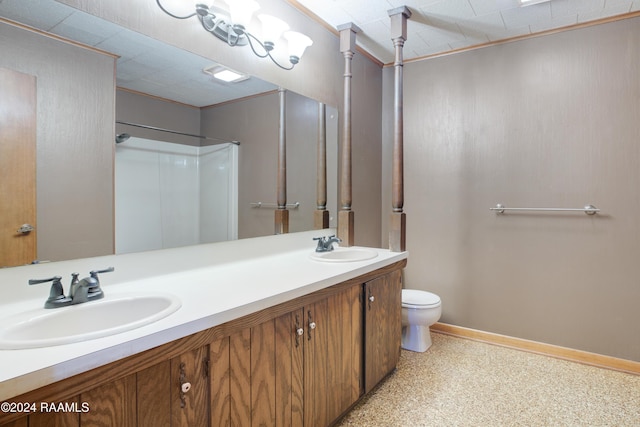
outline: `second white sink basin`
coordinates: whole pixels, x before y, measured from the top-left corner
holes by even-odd
[[[47,347],[89,340],[119,333],[130,330],[152,323],[170,315],[181,307],[181,302],[177,297],[169,294],[127,294],[111,296],[107,295],[104,299],[61,308],[33,310],[0,319],[0,350]]]
[[[378,256],[378,252],[374,250],[365,248],[359,248],[348,247],[344,248],[337,248],[332,251],[326,252],[315,252],[310,255],[311,259],[324,262],[351,262],[362,261],[372,259]]]

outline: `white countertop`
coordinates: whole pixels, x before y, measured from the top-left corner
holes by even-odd
[[[332,263],[314,261],[310,257],[315,247],[312,237],[331,234],[335,230],[322,230],[139,253],[108,256],[4,269],[0,270],[0,279],[5,297],[0,305],[0,319],[21,311],[41,308],[49,293],[50,283],[29,287],[26,281],[61,275],[66,294],[71,272],[80,272],[80,278],[88,276],[88,271],[113,266],[116,271],[99,276],[105,299],[125,293],[170,293],[180,298],[182,305],[176,312],[154,323],[119,334],[71,344],[23,350],[0,350],[0,401],[146,350],[336,284],[407,258],[407,254],[377,248],[378,256],[365,261]]]

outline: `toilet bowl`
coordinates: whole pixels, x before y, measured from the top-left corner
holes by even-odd
[[[410,289],[402,289],[402,340],[401,345],[403,349],[418,352],[424,352],[431,346],[432,342],[429,327],[440,319],[441,313],[441,299],[435,294],[425,291]]]

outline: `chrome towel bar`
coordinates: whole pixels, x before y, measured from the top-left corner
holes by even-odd
[[[253,208],[279,208],[278,204],[273,203],[253,202],[251,202],[250,205]],[[300,202],[294,202],[296,203],[286,204],[286,208],[291,209],[298,209],[300,205]]]
[[[586,205],[582,208],[509,208],[499,203],[494,207],[490,208],[490,210],[495,211],[499,214],[502,214],[509,210],[512,211],[543,211],[560,212],[564,211],[571,212],[583,212],[588,215],[593,215],[601,211],[593,205]]]

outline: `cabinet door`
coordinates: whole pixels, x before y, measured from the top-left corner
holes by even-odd
[[[231,425],[231,417],[230,368],[230,337],[223,337],[209,344],[210,352],[210,396],[211,426],[227,427]]]
[[[86,402],[89,406],[89,411],[85,413],[80,413],[80,426],[103,427],[119,426],[124,427],[136,427],[136,374],[132,374],[125,377],[102,385],[98,387],[80,394],[80,402]]]
[[[146,427],[167,426],[171,426],[171,374],[170,361],[167,360],[141,371],[137,373],[137,407],[138,427]]]
[[[275,322],[272,320],[251,328],[251,356],[250,360],[251,390],[251,426],[274,426],[276,418],[275,411],[276,407],[275,403],[276,393],[276,357]]]
[[[361,396],[362,360],[362,320],[361,285],[354,285],[347,290],[311,305],[305,308],[305,350],[304,403],[304,425],[309,426],[325,426],[330,424],[350,407]]]
[[[143,427],[171,426],[176,427],[185,425],[194,426],[209,426],[209,390],[207,366],[207,361],[209,356],[207,347],[202,347],[188,352],[140,371],[136,375],[136,400],[137,425]]]
[[[251,426],[251,329],[243,329],[229,336],[223,337],[209,344],[210,386],[210,403],[211,411],[210,420],[212,426]]]
[[[367,393],[395,368],[399,360],[401,344],[401,314],[402,271],[398,270],[368,282],[364,285],[365,299],[365,393]]]
[[[296,333],[302,326],[303,315],[302,310],[297,310],[251,328],[251,393],[252,415],[251,426],[302,426],[303,408],[302,404],[303,356],[304,336]]]
[[[304,337],[297,333],[303,324],[303,310],[297,310],[253,327],[245,329],[210,343],[211,395],[211,426],[301,426],[303,422],[303,403],[302,398]]]
[[[279,427],[290,426],[303,426],[303,367],[304,335],[299,335],[298,331],[303,330],[303,310],[298,310],[275,319],[275,408],[275,425]]]
[[[205,346],[170,359],[171,377],[170,387],[171,405],[171,426],[209,427],[209,392],[208,369],[208,347]]]

